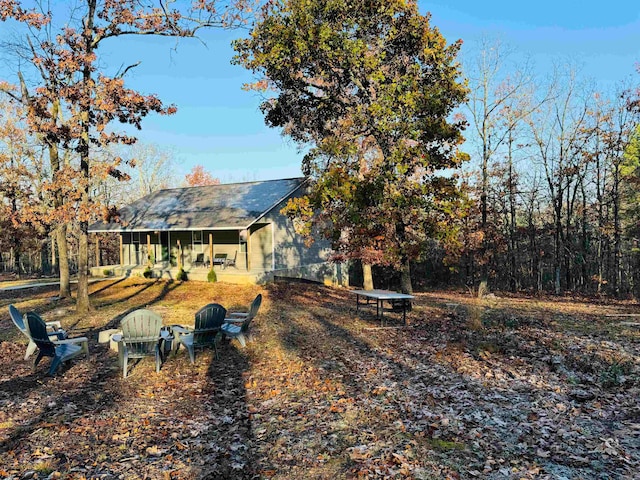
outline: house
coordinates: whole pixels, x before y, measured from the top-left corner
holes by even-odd
[[[91,274],[99,276],[110,269],[116,274],[131,275],[140,274],[150,265],[154,276],[174,278],[181,265],[191,278],[205,280],[212,262],[219,280],[240,283],[261,283],[271,280],[276,276],[302,278],[330,284],[342,284],[342,266],[327,262],[330,251],[328,241],[320,239],[308,247],[295,231],[292,221],[280,212],[290,198],[303,195],[305,183],[303,178],[285,179],[195,187],[166,189],[150,194],[122,208],[119,212],[119,221],[110,223],[98,222],[89,227],[90,233],[112,232],[120,236],[120,265],[94,267]]]

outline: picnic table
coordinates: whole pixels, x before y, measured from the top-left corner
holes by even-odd
[[[383,301],[387,301],[393,304],[399,300],[402,308],[404,325],[406,325],[406,313],[407,307],[415,297],[411,295],[385,290],[354,290],[350,292],[356,295],[356,313],[358,313],[360,305],[360,297],[364,297],[367,298],[367,305],[370,299],[374,299],[376,302],[376,317],[380,318],[382,326],[384,324],[384,319],[383,315],[384,309]]]

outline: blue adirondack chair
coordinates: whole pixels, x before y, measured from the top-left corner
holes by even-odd
[[[49,370],[49,375],[53,375],[61,363],[63,363],[83,353],[88,356],[88,339],[85,337],[80,337],[69,339],[55,340],[51,340],[46,323],[34,312],[27,312],[25,316],[27,320],[28,330],[31,338],[36,345],[39,351],[33,365],[34,371],[42,358],[46,356],[53,358]]]
[[[123,378],[127,377],[128,359],[142,358],[149,356],[155,356],[156,372],[160,371],[162,360],[160,348],[162,321],[161,317],[154,312],[144,309],[140,309],[128,314],[121,322],[122,338],[121,342],[122,354]]]
[[[225,336],[230,339],[237,339],[243,348],[246,346],[246,341],[250,339],[249,330],[250,325],[253,319],[256,315],[261,305],[262,299],[262,295],[258,294],[252,303],[248,312],[237,312],[231,313],[229,317],[225,319],[225,322],[221,329]]]
[[[189,353],[191,363],[195,363],[195,349],[213,345],[216,357],[218,358],[217,344],[221,338],[221,328],[225,320],[226,310],[223,306],[213,303],[207,305],[199,310],[195,315],[194,331],[176,328],[173,331],[181,333],[178,337],[179,344],[184,345],[187,349]]]
[[[14,305],[8,305],[10,316],[15,325],[18,329],[29,341],[24,359],[26,360],[36,351],[37,347],[30,335],[21,313]],[[67,338],[67,333],[62,329],[59,321],[55,321],[51,322],[45,322],[51,340],[62,340]]]

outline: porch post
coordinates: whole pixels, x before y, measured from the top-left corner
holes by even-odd
[[[120,264],[121,268],[124,264],[123,261],[124,261],[123,256],[123,237],[122,232],[119,236],[119,243],[120,245],[119,250],[120,260]]]
[[[213,237],[212,233],[209,233],[209,259],[211,268],[213,268]]]
[[[247,271],[251,271],[251,233],[250,228],[251,227],[247,228],[247,237],[246,241],[247,247]]]
[[[147,263],[150,267],[152,266],[151,255],[151,250],[150,233],[147,233]]]
[[[95,239],[96,239],[95,251],[96,259],[96,267],[99,267],[100,265],[100,250],[99,237],[96,233]]]
[[[177,245],[178,253],[177,258],[178,268],[181,268],[182,266],[182,254],[181,243],[180,239],[177,239]]]

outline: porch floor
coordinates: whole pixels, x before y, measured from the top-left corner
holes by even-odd
[[[244,284],[250,284],[263,283],[266,272],[262,271],[255,271],[251,272],[233,267],[221,268],[223,267],[214,267],[218,281],[231,283]],[[91,276],[98,277],[103,277],[111,275],[119,277],[142,276],[147,267],[140,265],[111,265],[91,268]],[[156,265],[152,268],[153,274],[153,278],[175,279],[178,272],[178,267],[166,267],[162,265]],[[193,267],[184,269],[189,280],[200,281],[206,282],[209,268],[203,267]],[[105,271],[110,271],[109,275],[105,275]]]

